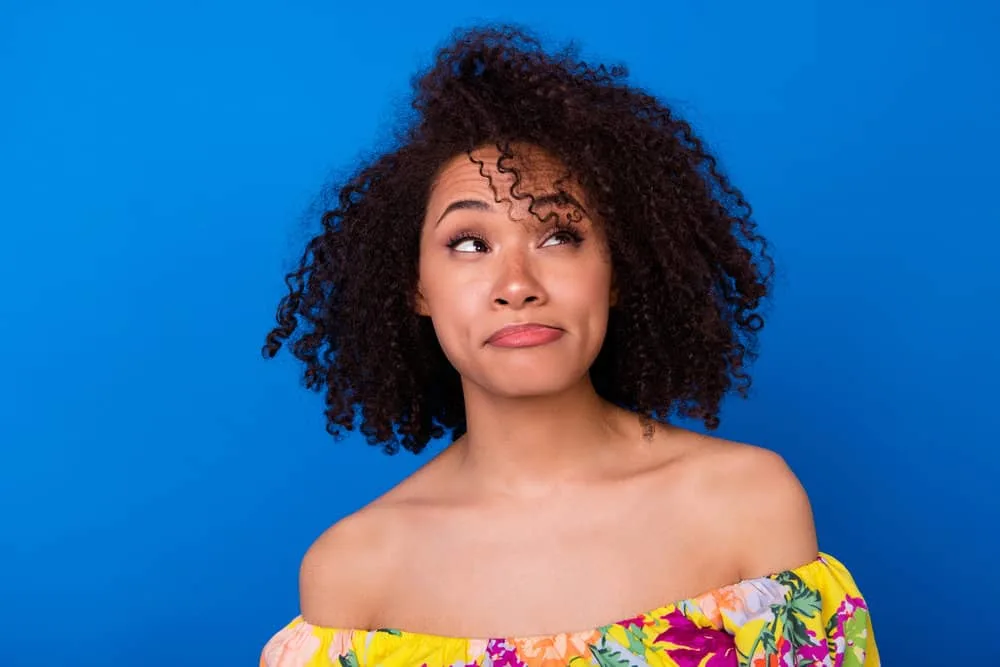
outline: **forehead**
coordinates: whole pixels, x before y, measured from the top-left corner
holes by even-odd
[[[515,174],[500,170],[497,163],[502,154],[494,147],[485,147],[471,152],[471,156],[464,154],[452,158],[442,166],[432,185],[430,195],[430,207],[446,204],[449,200],[465,195],[474,195],[491,202],[495,199],[494,194],[502,198],[508,196],[515,181]],[[567,171],[564,165],[549,154],[537,148],[528,146],[518,146],[513,149],[514,157],[504,161],[503,167],[517,169],[517,193],[537,195],[556,193],[561,189],[577,197],[583,194],[578,185],[567,178]]]

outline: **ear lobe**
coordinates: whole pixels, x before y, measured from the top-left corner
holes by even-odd
[[[418,316],[429,317],[429,309],[425,298],[420,290],[419,285],[414,296],[414,311]]]

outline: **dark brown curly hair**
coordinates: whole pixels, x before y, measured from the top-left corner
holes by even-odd
[[[466,431],[460,376],[444,356],[429,321],[414,311],[421,227],[432,182],[443,163],[484,146],[497,146],[503,171],[509,171],[515,144],[535,145],[557,158],[593,201],[606,232],[618,298],[609,315],[608,333],[590,373],[595,389],[605,399],[648,418],[663,420],[675,413],[717,428],[721,400],[734,386],[743,397],[751,386],[747,366],[755,355],[762,302],[768,293],[774,266],[751,218],[751,208],[689,126],[656,97],[627,84],[625,67],[594,66],[581,60],[574,46],[550,53],[526,30],[504,26],[458,31],[432,64],[413,81],[412,115],[397,134],[394,147],[362,166],[336,189],[338,199],[322,216],[322,231],[309,241],[296,269],[285,277],[289,292],[279,303],[276,326],[268,335],[262,353],[272,358],[287,340],[294,356],[305,363],[304,384],[313,391],[325,390],[327,430],[337,436],[358,428],[368,441],[394,454],[401,447],[418,454],[431,439]]]

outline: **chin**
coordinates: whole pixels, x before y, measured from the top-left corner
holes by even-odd
[[[560,349],[549,346],[541,346],[534,349],[493,352],[451,360],[467,389],[502,398],[538,398],[558,395],[580,387],[582,383],[590,383],[589,370],[599,350]]]
[[[585,368],[579,373],[567,372],[567,368],[549,369],[537,366],[530,369],[511,368],[507,369],[495,369],[485,377],[477,378],[473,380],[485,393],[504,398],[533,398],[557,395],[568,391],[576,387],[588,377]]]
[[[566,383],[560,384],[549,382],[520,382],[506,382],[502,384],[496,383],[483,387],[486,392],[495,396],[508,399],[535,398],[558,395],[567,391],[576,383]]]

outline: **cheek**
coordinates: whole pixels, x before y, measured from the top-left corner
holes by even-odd
[[[567,303],[572,303],[577,307],[588,312],[590,316],[604,317],[610,301],[611,285],[610,268],[603,262],[595,262],[588,265],[582,270],[575,270],[563,276],[560,281],[559,290],[560,301]]]
[[[460,272],[452,270],[446,273],[436,270],[432,264],[420,272],[421,292],[439,338],[444,345],[468,335],[476,322],[481,321],[484,299],[488,298],[489,285],[486,281],[470,276],[463,277]]]
[[[566,281],[562,302],[571,307],[576,319],[581,339],[588,352],[596,355],[606,336],[609,312],[611,304],[611,281],[610,268],[603,262],[595,262],[585,271],[575,273],[573,281]]]

